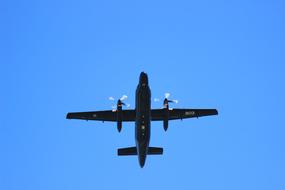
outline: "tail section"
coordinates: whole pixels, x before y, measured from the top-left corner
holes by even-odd
[[[137,148],[135,147],[130,147],[126,148],[122,148],[118,149],[118,156],[124,156],[137,155]]]
[[[137,148],[135,147],[129,147],[125,148],[122,148],[118,149],[118,156],[126,156],[137,155]],[[148,150],[147,155],[162,155],[163,153],[163,148],[157,147],[148,147]]]
[[[149,147],[148,150],[148,155],[162,155],[163,153],[163,148],[157,147]]]

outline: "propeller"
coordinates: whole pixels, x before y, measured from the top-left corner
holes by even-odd
[[[126,100],[128,97],[127,95],[123,95],[120,99],[122,101]]]
[[[176,103],[176,104],[180,101],[176,100],[169,100],[169,97],[172,95],[168,92],[167,91],[164,95],[165,99],[163,100],[167,100],[165,101],[172,103]],[[158,98],[154,98],[154,102],[160,102],[160,99]]]
[[[164,94],[166,99],[168,99],[169,98],[171,94],[167,92]]]
[[[122,102],[128,98],[128,96],[126,95],[122,95],[121,99],[120,97],[118,101],[119,103],[120,101],[120,103],[128,108],[131,106],[129,105],[131,104]],[[112,107],[113,111],[116,111],[117,107],[117,106],[114,101],[115,101],[115,98],[111,96],[108,98],[111,102],[112,100]]]

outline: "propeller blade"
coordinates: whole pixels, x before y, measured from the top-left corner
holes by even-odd
[[[165,97],[167,100],[170,96],[170,93],[165,93]]]
[[[158,98],[154,98],[154,102],[159,102],[161,100]]]
[[[166,100],[170,103],[176,103],[177,105],[178,101],[179,100]]]
[[[120,99],[122,101],[128,98],[128,96],[127,95],[123,95]]]
[[[174,104],[175,102],[176,104],[180,101],[176,100],[172,100]]]

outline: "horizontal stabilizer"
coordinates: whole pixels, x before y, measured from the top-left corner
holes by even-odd
[[[135,147],[129,147],[127,148],[122,148],[118,149],[118,156],[126,156],[133,155],[137,155],[137,148]]]
[[[148,150],[148,155],[162,155],[163,153],[163,148],[155,147],[149,147]]]

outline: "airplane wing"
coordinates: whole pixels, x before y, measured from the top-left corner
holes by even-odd
[[[188,118],[207,116],[214,115],[218,115],[218,111],[215,109],[169,109],[169,120],[181,119]],[[154,121],[159,121],[164,120],[165,116],[165,110],[163,109],[154,109],[152,110],[151,111],[151,120]]]
[[[68,113],[66,117],[68,119],[75,119],[90,120],[107,121],[111,121],[116,122],[117,120],[117,113],[116,111],[108,110],[106,110],[104,111],[83,112],[78,112]],[[136,116],[135,110],[122,110],[122,121],[126,122],[135,121],[135,114]]]

